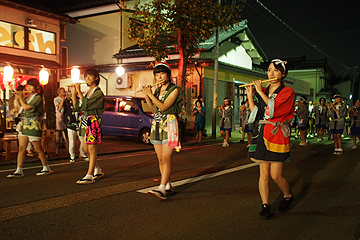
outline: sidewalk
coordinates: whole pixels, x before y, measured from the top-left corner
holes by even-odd
[[[114,154],[118,154],[132,152],[144,151],[153,149],[153,145],[148,143],[148,145],[141,143],[139,139],[133,138],[121,138],[114,136],[104,136],[101,142],[98,147],[98,155],[100,156]],[[57,160],[70,159],[67,149],[64,147],[59,149],[59,153],[57,157],[55,154],[55,144],[54,139],[50,144],[48,151],[50,158],[48,158],[48,161]],[[5,161],[5,156],[0,156],[0,165],[16,165],[16,162],[18,150],[17,142],[11,142],[11,156],[9,161]],[[183,147],[197,145],[196,137],[185,137],[182,143],[181,143]],[[203,137],[202,141],[204,145],[205,144],[215,142],[224,142],[219,133],[217,137],[218,138],[214,139],[207,137]],[[239,131],[235,131],[231,133],[230,142],[239,142],[241,138]],[[26,156],[25,162],[33,162],[40,161],[37,156],[32,157]],[[80,143],[77,139],[76,143],[75,152],[78,156],[79,150],[79,145]],[[6,133],[5,136],[14,136],[14,134]],[[79,158],[75,159],[79,161]]]

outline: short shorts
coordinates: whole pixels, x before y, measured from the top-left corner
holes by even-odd
[[[306,126],[298,126],[298,130],[305,130],[309,127]]]
[[[354,136],[360,136],[360,127],[352,127],[351,130],[351,135]]]
[[[220,127],[220,131],[227,131],[231,132],[232,128],[224,128]]]
[[[18,136],[21,136],[28,137],[28,141],[31,142],[40,142],[42,138],[42,137],[31,136],[25,135],[24,135],[20,132],[19,131]]]
[[[150,140],[150,142],[154,145],[163,145],[168,143],[168,139],[163,139],[165,140]]]
[[[342,134],[344,129],[330,129],[331,134]]]

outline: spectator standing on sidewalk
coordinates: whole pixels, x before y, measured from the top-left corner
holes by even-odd
[[[262,89],[262,80],[254,81],[255,89],[251,86],[246,86],[246,92],[249,102],[251,113],[249,120],[250,123],[255,122],[255,129],[249,151],[249,156],[253,162],[259,162],[260,171],[259,186],[259,190],[262,202],[262,210],[259,214],[261,219],[268,220],[271,216],[271,208],[269,198],[269,184],[270,176],[282,191],[285,197],[280,201],[278,210],[280,214],[289,211],[293,199],[293,195],[287,181],[282,175],[283,166],[285,162],[290,160],[290,123],[294,116],[294,91],[291,87],[286,87],[281,80],[287,76],[286,62],[279,59],[273,59],[269,65],[267,71],[268,78],[271,79],[277,78],[266,88]]]
[[[314,137],[315,133],[314,132],[314,105],[312,100],[311,99],[308,103],[308,132],[307,137],[311,137],[310,138]]]
[[[218,111],[218,115],[220,118],[220,122],[219,124],[221,137],[224,139],[223,145],[221,146],[225,147],[229,147],[229,140],[232,129],[232,121],[233,109],[231,105],[231,102],[229,98],[224,98],[224,105],[222,105],[218,106],[219,112]]]
[[[319,99],[319,104],[314,104],[314,119],[315,125],[317,132],[318,140],[316,141],[320,142],[323,141],[323,137],[325,129],[326,129],[327,121],[327,114],[326,99],[322,97],[322,98]]]
[[[360,141],[360,100],[358,99],[355,103],[355,107],[353,107],[349,108],[349,113],[351,120],[351,134],[353,138],[353,142],[354,144],[352,148],[353,149],[358,149],[358,147],[356,143],[356,139],[357,137]]]
[[[205,125],[206,121],[205,120],[206,109],[203,105],[202,107],[202,103],[199,99],[195,102],[195,106],[193,110],[193,115],[195,119],[195,123],[196,139],[198,140],[198,144],[201,145],[202,138],[203,132]]]
[[[70,97],[66,97],[62,106],[62,108],[59,107],[59,111],[60,110],[64,109],[64,122],[66,125],[69,144],[68,148],[69,150],[70,158],[70,162],[75,162],[75,146],[76,138],[78,137],[80,141],[79,154],[80,158],[85,160],[89,160],[86,155],[84,150],[83,143],[82,139],[79,134],[79,125],[80,121],[79,120],[80,114],[77,110],[76,112],[75,110],[72,99]]]
[[[15,172],[6,176],[9,178],[23,177],[23,166],[26,154],[26,147],[29,141],[31,142],[41,161],[43,167],[41,171],[36,174],[38,176],[47,175],[52,173],[47,161],[46,156],[41,146],[42,130],[42,119],[44,114],[43,101],[42,97],[43,93],[43,89],[40,85],[38,79],[32,78],[27,81],[27,90],[31,92],[26,101],[23,96],[23,92],[21,91],[15,93],[15,99],[19,101],[21,107],[19,111],[21,120],[17,126],[18,134],[19,149],[17,159],[17,168]]]
[[[305,146],[307,145],[306,136],[307,136],[306,131],[308,128],[308,111],[307,98],[304,96],[303,95],[300,99],[300,103],[299,107],[296,112],[297,115],[299,119],[298,128],[299,132],[300,130],[300,134],[301,142],[298,144],[301,146]]]
[[[242,142],[244,142],[245,132],[247,135],[247,139],[248,143],[247,147],[250,147],[254,125],[253,123],[248,123],[248,120],[251,112],[249,106],[249,102],[247,98],[246,102],[245,100],[240,107],[240,118],[242,121],[242,133],[243,131],[242,138]]]
[[[100,179],[104,174],[97,161],[97,146],[101,141],[101,121],[100,114],[104,113],[105,107],[104,95],[99,86],[100,80],[100,76],[97,70],[93,68],[85,69],[84,76],[85,80],[89,89],[85,94],[82,93],[80,83],[76,83],[71,89],[71,96],[74,108],[76,112],[80,111],[82,115],[80,126],[80,136],[82,139],[84,150],[89,159],[89,162],[87,174],[81,179],[76,182],[78,184],[87,184],[94,183],[96,179]]]
[[[327,104],[328,110],[328,117],[331,118],[329,125],[330,130],[334,137],[334,145],[335,149],[333,154],[340,155],[344,154],[343,153],[342,144],[342,140],[341,136],[343,133],[345,126],[345,117],[347,116],[348,112],[346,106],[342,101],[342,98],[340,94],[335,94],[333,98],[334,102],[333,103],[329,103]]]
[[[64,110],[63,106],[65,99],[66,94],[65,89],[66,88],[61,87],[57,90],[58,96],[54,98],[55,113],[56,119],[55,141],[55,152],[57,157],[59,150],[63,143],[62,142],[64,141],[67,149],[67,139],[65,131],[66,130],[66,126],[64,122],[64,113],[63,115]]]
[[[155,67],[153,71],[155,82],[162,82],[153,94],[150,86],[144,86],[144,90],[146,101],[150,109],[153,109],[154,114],[154,118],[151,129],[150,140],[154,147],[159,163],[159,168],[161,175],[161,180],[158,188],[147,192],[163,200],[167,199],[167,196],[172,193],[170,181],[171,169],[171,160],[174,147],[180,142],[175,140],[179,133],[176,133],[176,120],[177,116],[181,111],[182,92],[180,87],[171,82],[171,68],[166,62],[160,62]]]

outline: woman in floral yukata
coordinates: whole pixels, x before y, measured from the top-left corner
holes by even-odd
[[[15,94],[15,99],[20,103],[19,117],[22,121],[17,124],[17,129],[19,133],[18,137],[19,141],[19,149],[17,159],[17,168],[15,172],[6,176],[10,178],[24,177],[23,170],[23,166],[25,158],[28,142],[31,142],[41,161],[43,167],[41,171],[36,174],[38,176],[48,175],[52,173],[52,171],[48,165],[45,153],[41,147],[42,131],[42,124],[44,112],[42,94],[43,96],[43,89],[39,82],[36,78],[32,78],[27,81],[26,89],[31,92],[29,96],[25,99],[22,91],[17,91]]]
[[[248,154],[252,161],[259,163],[260,170],[259,185],[259,190],[262,203],[262,210],[259,214],[261,219],[269,220],[271,216],[271,209],[269,199],[269,184],[270,176],[282,191],[285,197],[280,201],[278,211],[280,213],[284,213],[289,210],[293,199],[293,195],[286,179],[282,175],[283,163],[290,160],[290,124],[294,116],[294,91],[291,87],[286,87],[281,80],[287,76],[286,62],[279,59],[275,59],[270,62],[267,71],[268,79],[275,79],[267,88],[263,89],[261,80],[257,80],[253,82],[254,86],[247,86],[246,90],[251,112],[248,123],[255,122],[255,128]]]
[[[97,146],[101,141],[101,121],[100,114],[104,113],[105,107],[104,95],[99,87],[100,79],[100,75],[96,69],[91,68],[84,71],[85,80],[89,88],[89,89],[84,95],[81,91],[80,83],[76,83],[71,89],[71,96],[75,110],[81,112],[80,136],[84,145],[84,150],[89,160],[89,164],[87,174],[81,179],[76,182],[78,184],[87,184],[94,183],[96,179],[100,179],[104,174],[99,166],[97,159]]]
[[[182,98],[182,92],[180,87],[171,82],[171,70],[169,65],[164,62],[160,62],[155,67],[153,72],[156,82],[163,81],[153,94],[150,85],[143,88],[146,95],[146,101],[151,110],[152,108],[154,113],[154,118],[151,129],[150,140],[153,145],[159,161],[159,168],[161,175],[161,179],[159,187],[156,189],[148,191],[149,193],[163,200],[166,200],[168,195],[172,193],[170,181],[171,167],[171,159],[174,147],[178,145],[178,141],[173,141],[173,137],[178,138],[177,126],[171,127],[171,122],[176,122],[177,116],[182,111],[182,106],[181,102]]]

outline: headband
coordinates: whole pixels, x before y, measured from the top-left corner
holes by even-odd
[[[285,72],[286,70],[285,64],[287,64],[287,61],[283,61],[279,59],[272,59],[274,60],[270,61],[276,65],[282,64],[281,65],[283,68]]]
[[[164,66],[170,70],[171,72],[171,69],[169,65],[165,62],[162,62],[158,63],[155,67],[155,68],[159,66]]]

